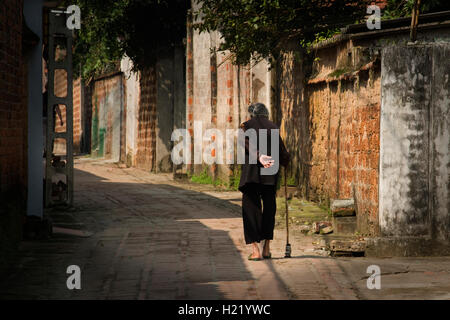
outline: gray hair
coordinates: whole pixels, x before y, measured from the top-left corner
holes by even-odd
[[[249,106],[248,109],[248,113],[253,117],[254,104],[253,106],[253,104]]]
[[[254,103],[249,106],[248,110],[250,113],[252,117],[260,116],[269,117],[269,112],[265,105],[262,103],[256,102],[258,103]]]

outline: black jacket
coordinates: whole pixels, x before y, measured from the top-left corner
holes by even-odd
[[[259,149],[259,129],[267,129],[267,150],[266,154],[270,156],[271,145],[270,143],[272,139],[277,138],[279,139],[279,164],[285,167],[287,166],[290,160],[290,156],[286,149],[284,144],[280,136],[276,137],[271,137],[271,129],[279,129],[277,125],[265,117],[261,116],[257,116],[241,124],[241,128],[244,132],[249,129],[253,129],[256,131],[258,142],[256,145],[249,145],[249,138],[245,136],[245,164],[242,164],[241,174],[239,186],[239,191],[244,192],[247,184],[252,183],[256,183],[270,185],[276,185],[279,174],[279,169],[276,174],[270,175],[261,175],[261,171],[262,165],[259,161],[260,154]],[[249,155],[251,154],[256,155],[257,163],[255,164],[249,164]]]

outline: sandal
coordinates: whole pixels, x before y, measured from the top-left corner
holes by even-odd
[[[252,258],[252,254],[251,253],[248,257],[248,260],[253,261],[260,261],[263,259],[261,258]]]

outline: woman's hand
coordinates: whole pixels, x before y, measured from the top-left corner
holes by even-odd
[[[273,158],[267,155],[261,155],[259,159],[260,163],[265,167],[263,168],[269,168],[274,164],[274,160],[271,159]]]

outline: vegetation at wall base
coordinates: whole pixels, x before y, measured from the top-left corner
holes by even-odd
[[[215,178],[208,173],[210,169],[206,168],[199,174],[193,174],[189,176],[189,180],[194,183],[201,184],[205,184],[212,185],[219,188],[229,191],[237,191],[239,186],[240,178],[240,169],[234,171],[230,177],[228,182],[221,179],[217,177]]]

